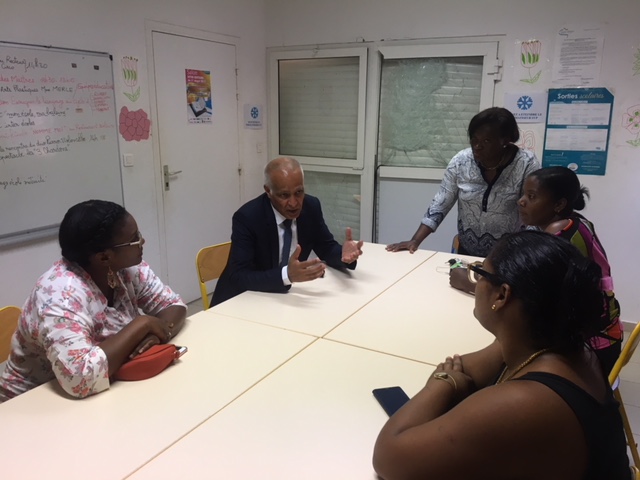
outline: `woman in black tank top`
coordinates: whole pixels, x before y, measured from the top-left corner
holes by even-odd
[[[496,337],[494,343],[480,351],[461,356],[453,355],[440,364],[419,393],[392,416],[379,434],[374,451],[373,464],[380,477],[386,480],[422,478],[443,480],[465,478],[571,480],[628,480],[632,478],[626,453],[626,444],[620,416],[609,385],[596,357],[585,341],[602,330],[602,304],[600,292],[600,269],[564,240],[541,232],[525,231],[505,237],[497,244],[483,263],[469,265],[469,280],[476,282],[474,315],[482,325]]]

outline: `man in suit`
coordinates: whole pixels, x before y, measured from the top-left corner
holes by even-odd
[[[323,277],[326,265],[339,269],[355,269],[357,259],[362,253],[362,241],[357,242],[352,239],[351,229],[347,227],[345,244],[341,245],[337,243],[325,224],[319,200],[313,196],[305,195],[303,171],[299,163],[293,158],[278,158],[268,163],[265,169],[265,193],[243,205],[233,216],[230,255],[227,265],[216,286],[211,303],[212,307],[247,290],[282,293],[286,293],[293,283],[309,281]],[[312,249],[319,258],[307,260]]]

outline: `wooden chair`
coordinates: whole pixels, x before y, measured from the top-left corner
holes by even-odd
[[[627,443],[632,455],[633,463],[637,469],[640,469],[640,457],[638,450],[623,402],[619,389],[619,375],[623,367],[628,363],[636,349],[640,341],[640,323],[638,323],[632,332],[617,361],[611,371],[608,378],[613,390],[614,396],[620,405],[619,407],[623,422]]]
[[[458,253],[459,247],[459,238],[457,234],[453,237],[451,249],[451,253]]]
[[[19,317],[21,313],[21,309],[15,306],[7,306],[0,309],[0,362],[4,362],[9,356],[11,349],[11,339],[17,327]]]
[[[209,309],[208,291],[207,293],[206,282],[219,278],[227,264],[231,246],[231,241],[203,248],[197,253],[196,260],[196,267],[201,293],[204,310]]]

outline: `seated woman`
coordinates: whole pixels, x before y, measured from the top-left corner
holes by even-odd
[[[80,398],[109,389],[109,378],[125,361],[145,351],[153,345],[166,342],[182,328],[186,315],[186,307],[179,296],[162,283],[142,258],[144,240],[133,217],[121,206],[108,201],[90,200],[69,208],[60,226],[59,239],[63,257],[39,278],[25,305],[12,341],[12,350],[0,381],[0,403],[56,378],[67,394]]]
[[[442,480],[469,478],[571,480],[588,479],[629,480],[631,476],[621,418],[610,387],[595,355],[584,343],[601,329],[603,307],[600,292],[600,269],[564,240],[539,231],[524,231],[501,239],[481,266],[470,265],[469,276],[477,283],[474,314],[483,327],[495,335],[495,342],[483,350],[466,355],[449,357],[439,365],[422,390],[389,419],[378,436],[373,457],[374,470],[385,480],[427,478]]]
[[[604,293],[605,313],[608,322],[602,334],[593,338],[590,342],[607,373],[611,370],[621,351],[623,331],[620,319],[620,306],[614,295],[610,268],[605,251],[596,234],[592,223],[576,211],[585,208],[585,194],[588,198],[588,190],[580,185],[577,175],[566,167],[547,167],[531,173],[525,180],[523,195],[518,202],[521,219],[525,225],[537,227],[544,231],[565,239],[578,248],[583,255],[598,264],[602,271],[601,287]]]

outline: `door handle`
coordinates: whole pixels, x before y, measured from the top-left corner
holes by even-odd
[[[170,190],[170,185],[169,183],[171,179],[170,177],[175,176],[183,172],[182,171],[182,170],[173,171],[169,171],[169,166],[164,164],[163,169],[164,184],[164,188],[165,192]]]

